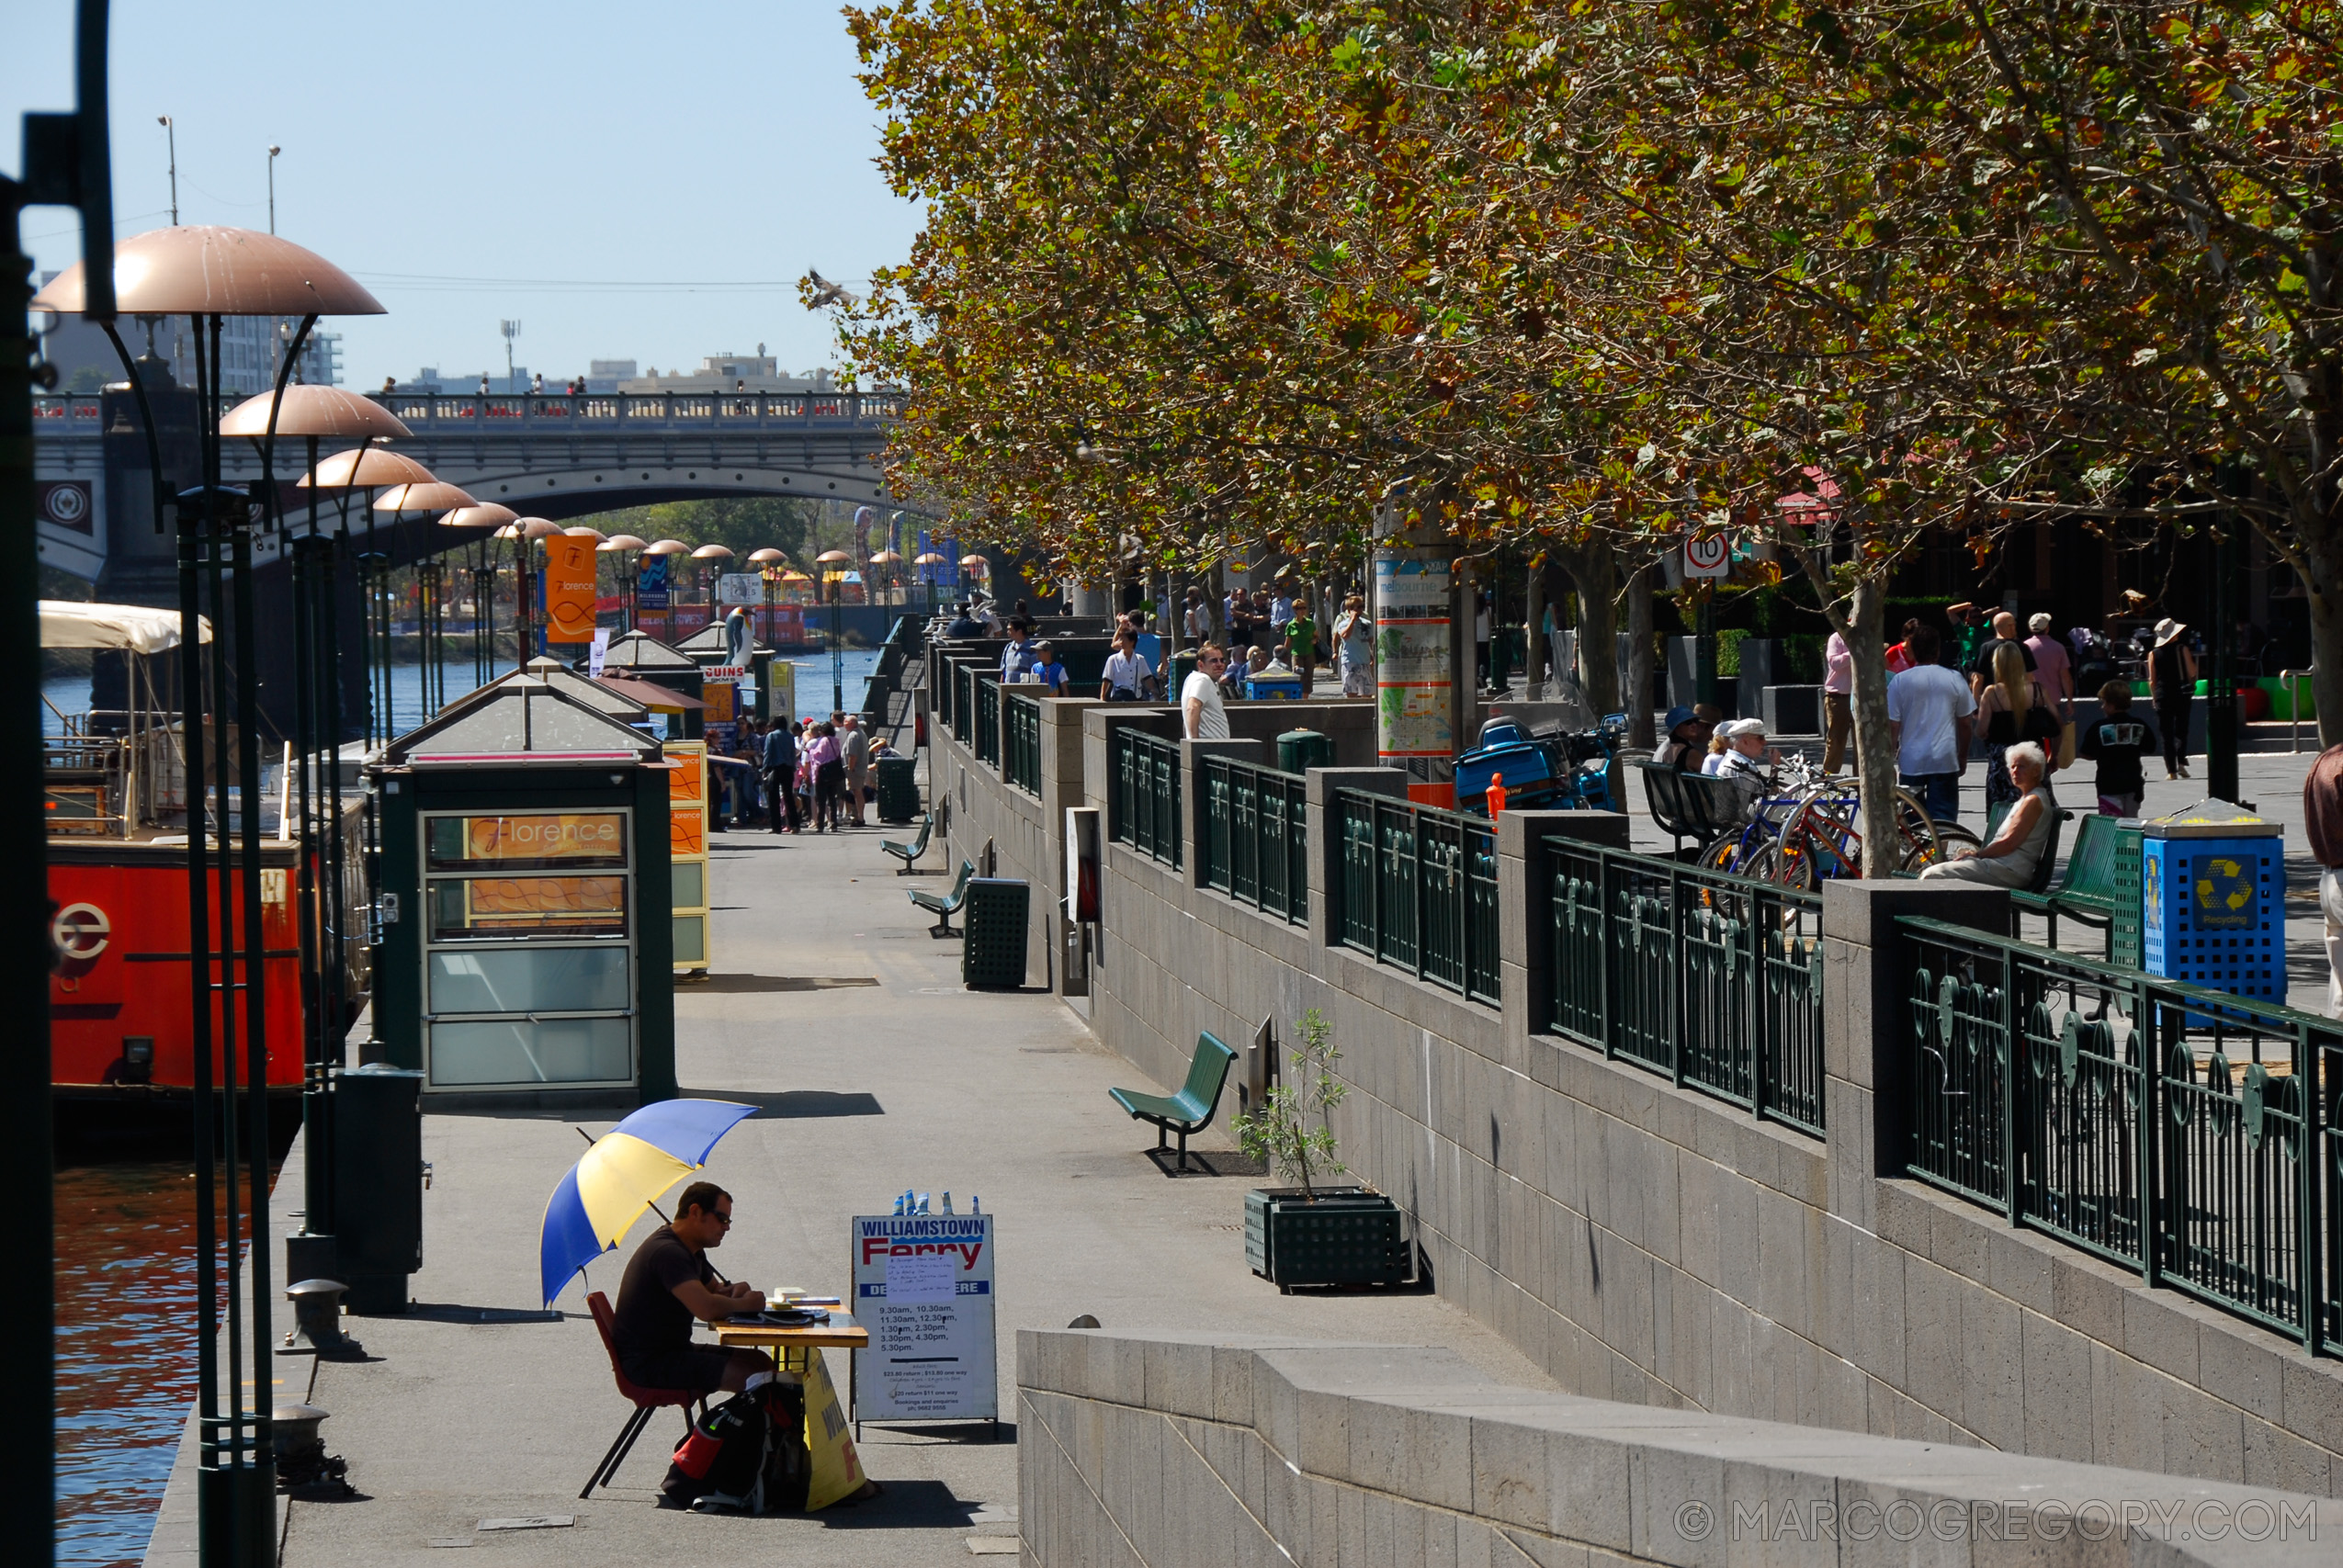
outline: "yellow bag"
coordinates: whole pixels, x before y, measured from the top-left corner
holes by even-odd
[[[806,1505],[807,1512],[816,1511],[859,1492],[866,1483],[844,1411],[819,1348],[808,1348],[802,1379],[806,1416],[806,1440],[811,1464]]]

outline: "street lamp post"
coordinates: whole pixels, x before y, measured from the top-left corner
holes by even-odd
[[[267,149],[268,200],[269,232],[273,235],[277,232],[274,186],[274,164],[281,152],[281,146],[273,143]]]
[[[305,337],[322,314],[380,314],[379,302],[326,259],[274,237],[232,229],[173,227],[119,243],[110,274],[124,310],[137,315],[187,315],[192,329],[199,464],[198,482],[177,498],[183,750],[187,784],[187,856],[198,1294],[198,1531],[206,1564],[270,1565],[277,1552],[272,1400],[273,1311],[267,1225],[268,1073],[255,623],[251,500],[222,483],[221,337],[227,317],[299,317],[301,322],[275,381],[279,400]],[[102,310],[91,310],[109,336],[141,400],[153,468],[155,522],[164,523],[164,472],[137,367]],[[43,288],[34,306],[72,314],[92,309],[78,265]],[[260,446],[262,525],[273,527],[277,503],[273,462],[277,419],[274,407]],[[219,1088],[228,1100],[215,1157],[215,1041]],[[203,651],[206,612],[228,631],[211,640],[208,672]],[[225,1246],[213,1213],[216,1178],[225,1200]],[[213,1325],[227,1350],[226,1376],[219,1375]],[[212,945],[213,898],[221,918],[220,943]],[[243,1062],[232,1046],[242,1027]]]
[[[832,713],[843,713],[843,642],[842,615],[843,586],[847,566],[854,558],[843,550],[832,549],[822,553],[816,558],[831,597],[830,636],[833,684]]]

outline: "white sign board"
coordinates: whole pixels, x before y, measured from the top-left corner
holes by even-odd
[[[852,1314],[870,1334],[869,1347],[855,1351],[856,1419],[904,1418],[939,1420],[999,1417],[994,1302],[993,1215],[858,1216],[852,1221],[855,1287]]]
[[[1731,574],[1731,542],[1723,535],[1693,536],[1687,539],[1683,548],[1685,576],[1692,578],[1726,579]]]
[[[718,577],[718,599],[719,604],[730,605],[761,605],[764,601],[764,585],[763,578],[757,573],[724,572]]]
[[[594,633],[589,654],[589,676],[593,679],[599,679],[603,672],[611,638],[610,628],[599,627]]]

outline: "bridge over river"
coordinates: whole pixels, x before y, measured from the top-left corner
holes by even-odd
[[[889,428],[901,411],[903,393],[829,390],[781,393],[693,393],[488,396],[401,394],[377,398],[414,433],[399,449],[477,497],[558,521],[661,501],[748,495],[832,499],[923,510],[888,494],[880,462]],[[42,561],[98,583],[108,596],[156,602],[175,560],[173,542],[154,530],[150,461],[135,400],[125,388],[98,394],[35,398],[36,469],[41,502],[39,539]],[[173,492],[197,483],[196,397],[185,388],[151,383],[167,484]],[[471,536],[408,529],[390,548],[402,560],[468,541]],[[222,455],[229,483],[257,485],[262,476],[255,445],[239,440]],[[306,457],[303,441],[281,441],[277,464],[279,479],[295,479]],[[256,539],[256,558],[265,570],[278,560],[282,540]]]

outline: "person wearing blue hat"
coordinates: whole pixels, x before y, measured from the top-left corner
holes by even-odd
[[[1665,716],[1666,736],[1654,759],[1681,772],[1699,772],[1705,758],[1713,726],[1691,707],[1679,705],[1669,710]]]

